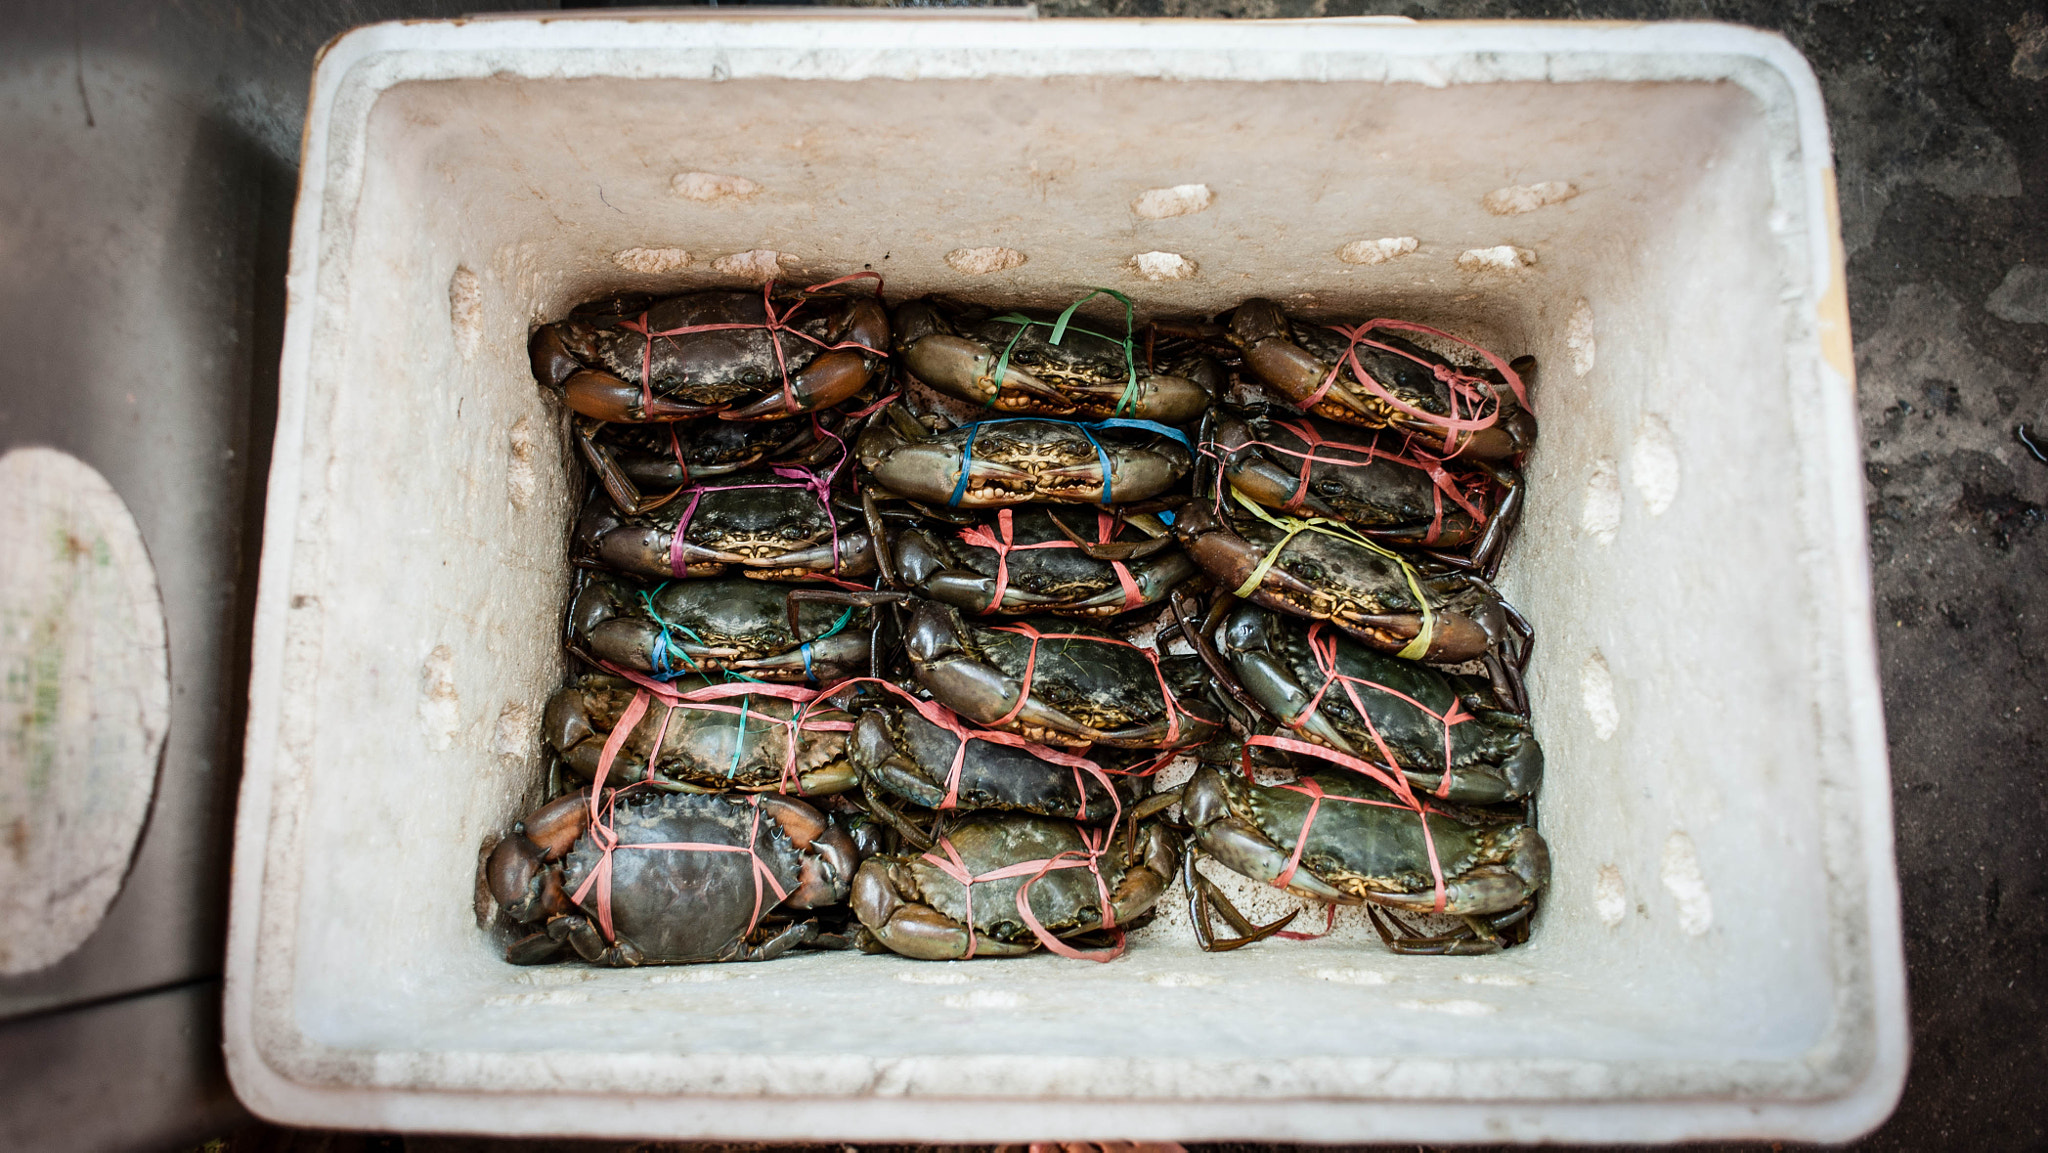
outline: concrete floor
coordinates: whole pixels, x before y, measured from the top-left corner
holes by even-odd
[[[2048,426],[2048,4],[2018,0],[1945,4],[1884,0],[1497,3],[1457,0],[1397,5],[1337,0],[1043,0],[1046,15],[1306,16],[1390,13],[1426,18],[1720,19],[1782,31],[1813,62],[1828,100],[1838,167],[1867,458],[1868,500],[1910,969],[1914,1063],[1896,1116],[1860,1146],[1869,1149],[2040,1147],[2048,1142],[2048,1097],[2037,1086],[2048,1057],[2048,867],[2039,830],[2048,826],[2048,668],[2042,660],[2048,594],[2034,578],[2048,570],[2048,468],[2015,437],[2015,425]],[[221,1147],[239,1150],[524,1150],[568,1145],[294,1132],[258,1127],[225,1134]]]

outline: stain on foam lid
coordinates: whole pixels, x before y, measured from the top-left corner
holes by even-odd
[[[0,934],[0,975],[14,976],[44,969],[68,956],[96,930],[122,886],[150,806],[168,723],[169,690],[166,628],[156,575],[134,519],[112,486],[91,466],[59,450],[30,446],[0,456],[0,589],[0,730],[0,922],[24,931]]]

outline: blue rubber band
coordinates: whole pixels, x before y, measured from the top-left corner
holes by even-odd
[[[1154,421],[1125,418],[1112,419],[1096,422],[1078,422],[1039,417],[1019,417],[973,422],[959,426],[970,431],[963,446],[959,468],[959,479],[947,503],[948,507],[957,507],[966,490],[972,458],[972,445],[980,428],[986,425],[1032,421],[1068,425],[1080,430],[1097,453],[1103,476],[1103,505],[1113,504],[1112,466],[1106,451],[1094,434],[1100,430],[1129,428],[1153,432],[1179,442],[1192,453],[1192,446],[1187,436],[1174,428]]]
[[[969,434],[962,448],[959,469],[959,478],[955,488],[947,503],[949,507],[957,507],[965,492],[968,483],[971,464],[971,455],[972,445],[981,424],[986,422],[974,422],[963,427],[969,428]]]
[[[1083,426],[1099,430],[1117,428],[1134,428],[1149,431],[1166,436],[1180,443],[1192,453],[1194,451],[1188,437],[1180,431],[1159,422],[1129,418],[1116,418],[1087,424]]]
[[[736,737],[731,762],[726,773],[728,781],[736,775],[745,736],[751,697],[743,695],[739,727]]]
[[[655,679],[667,682],[692,672],[701,671],[700,666],[681,649],[673,645],[670,632],[679,632],[702,644],[702,638],[688,627],[675,624],[665,619],[654,606],[653,597],[661,592],[670,582],[664,581],[652,590],[639,590],[648,614],[661,627],[649,659]],[[670,663],[669,655],[672,648],[688,668],[678,670]]]

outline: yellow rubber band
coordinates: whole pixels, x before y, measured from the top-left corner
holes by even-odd
[[[1261,520],[1283,532],[1283,538],[1266,552],[1247,579],[1233,593],[1246,598],[1256,589],[1277,560],[1282,549],[1295,537],[1304,532],[1315,532],[1359,546],[1393,561],[1399,565],[1422,616],[1422,626],[1416,637],[1395,655],[1404,659],[1421,659],[1429,650],[1434,635],[1434,612],[1420,585],[1417,574],[1405,558],[1367,538],[1346,524],[1320,517],[1275,516],[1232,485],[1230,491],[1232,497]]]

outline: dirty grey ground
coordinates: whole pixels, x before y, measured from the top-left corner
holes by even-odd
[[[2048,667],[2042,659],[2048,593],[2038,579],[2048,568],[2048,464],[2032,458],[2013,432],[2022,421],[2048,426],[2048,6],[2040,2],[1915,3],[1910,0],[1845,0],[1502,3],[1460,0],[1405,4],[1336,0],[1044,0],[1047,15],[1272,17],[1392,13],[1424,18],[1722,19],[1781,31],[1813,61],[1827,99],[1836,148],[1867,459],[1868,499],[1911,983],[1914,1062],[1899,1112],[1860,1147],[1876,1150],[1934,1147],[2037,1148],[2048,1144],[2048,1096],[2037,1088],[2048,1049],[2048,869],[2042,832],[2048,825]],[[651,1149],[671,1146],[505,1142],[288,1131],[256,1126],[221,1130],[215,1148],[257,1151]],[[242,8],[190,6],[240,26]],[[254,4],[274,21],[289,6]]]

